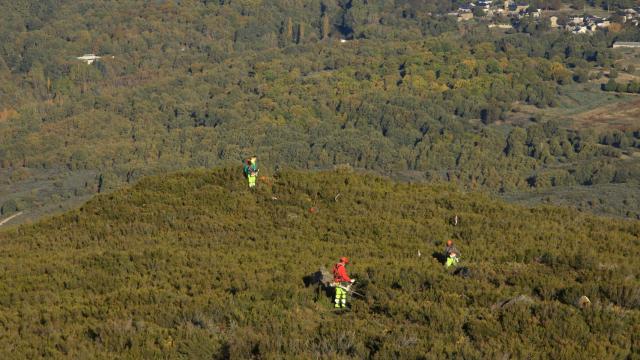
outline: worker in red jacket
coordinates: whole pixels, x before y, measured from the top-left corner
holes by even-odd
[[[334,283],[336,291],[335,298],[335,308],[346,308],[346,301],[347,293],[349,285],[355,281],[349,277],[346,270],[346,266],[349,262],[348,258],[344,257],[341,257],[340,260],[333,268]]]

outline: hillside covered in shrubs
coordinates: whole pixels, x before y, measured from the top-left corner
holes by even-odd
[[[96,197],[77,210],[34,224],[0,232],[0,358],[243,358],[469,358],[640,359],[640,221],[598,218],[558,207],[523,208],[493,200],[481,194],[461,192],[451,185],[419,185],[400,183],[344,169],[327,172],[303,172],[284,170],[261,179],[257,191],[248,190],[238,168],[196,171],[142,179],[134,187]],[[303,280],[322,266],[329,268],[341,255],[351,257],[350,271],[364,297],[353,299],[350,312],[334,313],[330,298]],[[466,277],[445,270],[435,256],[452,237],[461,251]],[[575,306],[581,295],[589,297],[591,305]]]

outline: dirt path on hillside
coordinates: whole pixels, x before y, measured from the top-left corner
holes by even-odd
[[[0,226],[2,226],[10,221],[15,218],[21,215],[22,213],[23,212],[19,212],[17,213],[12,215],[5,219],[1,221],[0,222]]]

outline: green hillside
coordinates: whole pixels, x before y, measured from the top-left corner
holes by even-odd
[[[640,359],[640,222],[600,218],[554,207],[524,208],[496,201],[477,193],[460,192],[450,185],[417,185],[398,183],[345,169],[328,172],[302,172],[286,170],[262,180],[256,192],[249,191],[237,168],[197,171],[142,179],[134,187],[95,197],[78,210],[34,224],[0,232],[0,358],[180,358],[199,359],[234,358],[371,358],[476,359],[481,358]],[[339,314],[332,311],[330,299],[304,284],[303,278],[323,266],[330,267],[340,255],[352,258],[349,268],[365,298],[353,298],[351,312]],[[448,237],[455,238],[470,276],[452,275],[432,256]],[[591,305],[583,309],[573,305],[582,294],[590,297]],[[453,227],[451,219],[457,215],[461,222]]]

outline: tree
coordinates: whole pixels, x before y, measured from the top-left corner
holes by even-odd
[[[627,92],[628,90],[628,84],[624,83],[618,83],[615,90],[617,92]]]
[[[504,151],[507,156],[516,157],[523,156],[527,156],[527,148],[525,142],[526,142],[527,134],[525,130],[521,128],[514,128],[509,134],[507,138],[506,145]]]
[[[614,79],[610,79],[607,83],[602,85],[602,89],[609,92],[616,91],[618,86],[615,80]]]
[[[574,73],[573,80],[577,82],[578,83],[585,83],[589,81],[589,71],[585,69],[579,68],[574,71]]]
[[[627,91],[631,93],[640,93],[640,82],[636,81],[634,81],[629,84]]]
[[[13,199],[12,199],[5,201],[0,208],[0,214],[5,215],[13,213],[18,211],[19,209],[17,202]]]
[[[304,29],[304,25],[305,24],[301,23],[299,24],[298,25],[297,38],[296,42],[297,44],[301,44],[303,41],[305,36]]]
[[[488,104],[486,108],[482,109],[480,114],[481,118],[481,120],[485,125],[488,124],[492,123],[500,119],[500,114],[501,116],[502,111],[500,107],[497,103],[493,102],[489,104]]]

